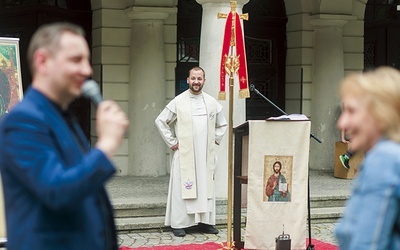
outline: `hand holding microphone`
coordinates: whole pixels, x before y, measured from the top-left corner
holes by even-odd
[[[82,95],[87,98],[91,100],[93,104],[97,107],[96,116],[96,128],[98,139],[96,147],[103,151],[108,157],[112,157],[116,152],[120,145],[125,135],[125,132],[129,124],[127,116],[115,102],[110,100],[103,100],[97,83],[93,80],[87,80],[82,87]]]

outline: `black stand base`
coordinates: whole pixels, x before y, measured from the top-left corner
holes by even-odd
[[[315,250],[314,245],[313,244],[309,244],[306,249],[307,250]]]

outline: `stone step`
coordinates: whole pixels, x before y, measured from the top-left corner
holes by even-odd
[[[344,207],[322,207],[318,208],[311,208],[311,221],[314,223],[328,223],[335,222],[340,218],[342,217],[345,209]]]
[[[116,219],[117,218],[125,218],[144,217],[165,216],[166,205],[165,201],[163,202],[155,201],[147,202],[131,200],[132,201],[123,200],[118,201],[113,201],[113,206]],[[227,200],[216,200],[216,214],[227,214]]]
[[[139,231],[143,230],[150,231],[161,231],[170,230],[170,227],[166,227],[164,224],[165,216],[155,216],[151,217],[140,217],[118,218],[115,219],[117,231]],[[216,221],[217,227],[224,225],[226,226],[227,222],[227,218],[226,214],[216,214]]]
[[[129,203],[113,203],[114,212],[114,216],[117,218],[125,218],[146,217],[155,217],[160,216],[165,214],[166,206],[165,202],[151,203],[140,203],[133,202]]]
[[[151,217],[164,216],[166,208],[166,204],[165,201],[160,201],[160,199],[146,200],[148,201],[140,200],[128,200],[119,200],[113,201],[113,205],[115,212],[115,218],[120,218]],[[311,209],[324,208],[333,208],[344,207],[348,197],[343,195],[339,195],[337,196],[327,196],[311,197]],[[227,214],[227,200],[216,200],[216,214]]]
[[[334,196],[312,196],[310,200],[311,209],[312,208],[333,207],[344,207],[349,196],[347,195],[336,195]]]
[[[119,231],[161,231],[170,230],[169,227],[164,226],[164,216],[154,216],[150,217],[120,217],[115,219],[118,232]],[[345,207],[323,207],[321,208],[311,208],[311,223],[315,224],[322,223],[333,223],[337,221],[342,215]],[[216,221],[217,227],[221,226],[225,227],[227,223],[227,218],[226,214],[216,214]],[[245,226],[246,218],[246,209],[242,209],[242,225]]]

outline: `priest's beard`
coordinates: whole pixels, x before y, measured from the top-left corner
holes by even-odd
[[[201,85],[189,85],[189,87],[192,93],[195,94],[200,94],[202,91],[203,86]]]

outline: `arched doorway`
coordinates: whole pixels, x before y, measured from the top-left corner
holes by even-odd
[[[19,38],[22,82],[24,92],[30,85],[32,80],[29,71],[27,62],[25,57],[29,43],[31,37],[37,28],[43,24],[59,21],[68,21],[82,26],[86,33],[86,38],[90,47],[91,43],[92,21],[92,14],[90,0],[0,0],[0,37],[10,37]],[[73,103],[70,108],[77,116],[79,123],[83,129],[88,138],[90,134],[90,103],[86,100],[80,98]]]
[[[199,60],[200,40],[201,28],[202,6],[195,1],[197,0],[188,0],[184,1],[180,0],[178,3],[177,26],[177,63],[175,71],[175,77],[176,81],[175,94],[177,95],[188,89],[188,86],[186,80],[188,74],[188,70],[195,66],[199,66]]]
[[[253,84],[261,93],[284,110],[285,108],[285,73],[286,51],[286,24],[287,20],[284,1],[280,0],[251,0],[243,8],[243,13],[249,13],[249,20],[244,22],[247,61],[248,67],[249,84]],[[251,93],[251,97],[246,100],[246,116],[247,120],[252,120],[263,119],[273,116],[282,115],[279,111],[266,101],[256,94]]]
[[[400,0],[369,0],[366,6],[364,23],[364,70],[372,69],[384,65],[392,66],[396,68],[400,68],[400,13],[398,10],[398,6],[400,6]]]
[[[254,85],[260,92],[283,109],[285,108],[285,72],[286,50],[286,24],[287,20],[284,1],[280,0],[250,0],[243,8],[243,13],[249,13],[250,19],[244,22],[244,32],[245,38],[248,69],[249,83]],[[199,56],[202,10],[201,5],[194,0],[178,1],[177,54],[176,81],[176,95],[187,89],[186,78],[188,69],[199,64]],[[250,98],[246,99],[246,120],[262,119],[281,114],[274,107],[257,95],[252,93]]]

